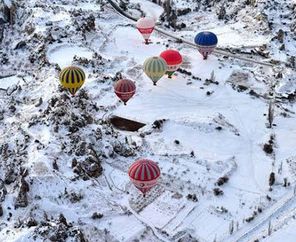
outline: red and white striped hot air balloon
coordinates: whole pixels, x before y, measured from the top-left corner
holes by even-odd
[[[132,164],[129,169],[128,174],[130,178],[130,179],[137,189],[138,189],[142,192],[144,197],[145,197],[146,192],[147,192],[153,187],[157,184],[158,179],[160,176],[160,170],[158,166],[154,161],[146,159],[139,159]]]
[[[124,102],[124,105],[126,105],[126,102],[134,95],[136,91],[136,87],[133,81],[132,81],[128,79],[121,79],[117,81],[114,86],[114,91],[117,96]]]
[[[138,30],[142,35],[145,40],[145,44],[149,44],[149,38],[154,29],[155,25],[155,20],[153,18],[149,17],[144,17],[142,18],[141,18],[137,21],[136,26]]]

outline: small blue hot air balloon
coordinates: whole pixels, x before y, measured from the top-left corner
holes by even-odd
[[[216,46],[217,46],[218,40],[217,36],[213,33],[208,31],[204,31],[197,34],[194,40],[196,44],[198,47],[199,52],[202,54],[204,59],[207,59],[208,55],[212,53]]]

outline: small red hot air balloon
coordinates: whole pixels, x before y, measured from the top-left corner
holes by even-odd
[[[144,17],[142,18],[141,18],[137,21],[136,26],[138,30],[142,35],[145,41],[145,44],[149,44],[149,38],[154,29],[155,25],[155,22],[153,18],[149,17]]]
[[[134,95],[136,90],[136,86],[135,86],[134,82],[128,79],[121,79],[117,81],[114,86],[114,91],[117,96],[124,102],[124,105],[126,105],[126,102]]]
[[[130,179],[137,189],[138,189],[142,192],[144,197],[149,190],[157,184],[157,181],[160,176],[160,170],[158,166],[154,161],[146,159],[139,159],[132,164],[129,169],[128,174],[130,178]]]
[[[182,63],[183,59],[181,55],[178,51],[169,49],[169,50],[164,51],[159,55],[166,61],[168,68],[167,73],[169,78],[171,78],[174,72],[179,68]]]

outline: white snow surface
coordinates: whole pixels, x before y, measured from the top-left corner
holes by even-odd
[[[71,65],[74,56],[88,58],[86,59],[91,59],[93,54],[92,51],[82,47],[77,46],[65,45],[59,45],[57,46],[50,46],[47,54],[48,58],[49,61],[54,64],[57,64],[62,68],[66,67]]]

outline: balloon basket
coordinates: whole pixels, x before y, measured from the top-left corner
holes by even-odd
[[[167,78],[172,79],[176,79],[178,77],[174,74],[170,75],[166,75]]]
[[[146,45],[152,44],[153,42],[151,40],[147,40],[146,42],[146,39],[143,43]]]

